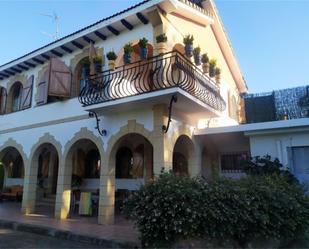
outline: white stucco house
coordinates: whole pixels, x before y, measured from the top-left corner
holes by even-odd
[[[244,102],[241,96],[247,92],[247,87],[218,13],[214,1],[162,0],[147,0],[86,27],[12,61],[0,66],[0,158],[5,170],[4,186],[23,185],[21,211],[26,214],[34,213],[46,198],[56,218],[65,219],[70,215],[75,198],[74,191],[78,189],[97,198],[98,224],[112,224],[118,206],[129,191],[133,191],[160,173],[161,169],[172,170],[178,174],[200,175],[209,178],[218,173],[237,176],[242,173],[233,165],[238,156],[270,154],[279,158],[286,165],[293,161],[295,173],[299,172],[298,161],[299,146],[307,148],[309,119],[239,125],[244,122]],[[187,53],[183,40],[187,34],[193,35],[195,47],[199,46],[202,53],[207,53],[209,58],[215,59],[221,71],[220,77],[213,77],[207,69]],[[130,43],[132,47],[131,62],[124,61],[124,45]],[[146,46],[148,54],[143,59],[139,42],[143,37],[148,40]],[[106,57],[113,51],[117,56],[114,69],[109,68],[111,62]],[[163,47],[157,39],[163,33],[167,39]],[[292,152],[292,160],[288,157]]]

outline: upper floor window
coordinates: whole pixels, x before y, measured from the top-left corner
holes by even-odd
[[[72,92],[72,96],[78,96],[81,90],[85,87],[86,83],[86,79],[89,78],[90,74],[90,64],[89,57],[85,57],[78,62],[75,68],[74,75],[74,82]]]
[[[19,111],[21,107],[21,100],[22,88],[22,84],[19,82],[16,82],[12,88],[12,94],[11,99],[12,97],[12,103],[11,112]]]
[[[71,97],[71,76],[72,76],[70,68],[63,62],[57,58],[51,58],[48,66],[39,80],[37,92],[38,92],[37,97],[37,105],[40,105],[56,101],[60,99],[69,98]]]
[[[4,114],[6,109],[6,108],[7,92],[5,88],[4,87],[0,87],[0,115]]]

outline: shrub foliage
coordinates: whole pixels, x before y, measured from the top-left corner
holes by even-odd
[[[309,200],[302,185],[289,182],[286,177],[279,174],[265,174],[250,176],[239,180],[223,179],[208,183],[200,179],[177,176],[170,173],[164,173],[151,184],[144,186],[127,200],[124,207],[124,212],[129,218],[133,219],[140,232],[143,245],[147,247],[164,247],[169,246],[176,241],[182,239],[210,239],[230,241],[245,248],[249,242],[259,239],[274,239],[283,240],[292,239],[303,234],[308,231],[309,223]]]

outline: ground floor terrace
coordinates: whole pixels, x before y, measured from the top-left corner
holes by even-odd
[[[167,132],[161,128],[168,123],[167,107],[163,105],[157,105],[150,110],[132,112],[108,117],[107,135],[101,136],[95,128],[95,120],[88,117],[79,118],[75,121],[63,121],[58,124],[27,129],[22,129],[1,134],[0,143],[0,158],[4,171],[4,192],[18,192],[19,197],[3,198],[5,203],[7,199],[21,201],[20,209],[22,214],[30,216],[44,214],[48,211],[49,216],[62,220],[74,217],[82,219],[88,217],[100,224],[115,224],[115,219],[120,213],[124,200],[141,186],[152,181],[154,177],[159,175],[162,170],[171,170],[179,175],[202,176],[209,179],[215,174],[218,163],[218,159],[214,144],[210,140],[200,139],[194,135],[195,127],[179,119],[173,119]],[[21,186],[21,190],[16,191],[16,186]],[[106,117],[99,117],[106,121]]]

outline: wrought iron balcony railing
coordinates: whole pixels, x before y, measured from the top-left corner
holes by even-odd
[[[108,70],[98,75],[87,78],[85,87],[81,91],[79,99],[83,106],[87,106],[136,95],[177,87],[190,94],[217,111],[223,111],[226,105],[221,95],[217,85],[187,58],[178,52],[170,52],[165,54],[152,57],[145,61],[141,61],[125,65],[117,68],[113,71]]]

